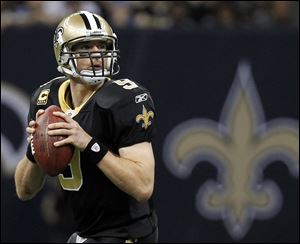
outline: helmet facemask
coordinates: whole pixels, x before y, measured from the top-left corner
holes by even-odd
[[[112,36],[111,38],[108,37],[94,36],[91,38],[77,38],[80,40],[73,40],[65,44],[62,49],[61,58],[62,65],[59,66],[63,72],[76,78],[80,78],[81,82],[93,85],[102,83],[108,78],[118,73],[120,69],[119,64],[119,50],[116,50],[115,45],[116,40],[114,40]],[[77,46],[90,41],[95,41],[104,42],[106,45],[106,50],[93,51],[83,50],[76,50]],[[78,59],[89,59],[90,64],[92,69],[84,70],[78,70]],[[100,61],[100,65],[98,65],[99,61],[97,63],[96,59]]]

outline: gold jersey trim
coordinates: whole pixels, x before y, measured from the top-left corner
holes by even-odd
[[[90,99],[98,89],[95,90],[80,106],[76,107],[73,109],[71,108],[65,99],[65,97],[67,89],[70,85],[70,81],[69,79],[65,81],[64,81],[59,88],[58,93],[58,97],[60,106],[64,113],[65,113],[71,117],[72,118],[76,116],[80,111],[82,108]]]

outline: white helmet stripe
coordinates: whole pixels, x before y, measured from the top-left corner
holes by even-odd
[[[90,25],[92,30],[94,30],[98,29],[97,26],[97,24],[93,16],[90,12],[86,11],[81,11],[80,13],[84,14],[87,18],[88,21]]]

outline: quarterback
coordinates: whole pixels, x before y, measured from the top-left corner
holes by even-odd
[[[28,200],[33,198],[42,188],[47,176],[35,162],[33,149],[31,145],[32,135],[35,131],[36,118],[44,113],[45,109],[51,105],[58,105],[64,112],[53,112],[57,116],[63,118],[65,122],[52,123],[48,127],[48,135],[64,135],[66,138],[53,144],[58,147],[68,144],[74,145],[75,149],[71,162],[62,174],[57,175],[62,190],[65,204],[73,212],[76,229],[76,233],[70,234],[69,243],[86,243],[157,242],[158,236],[157,219],[153,204],[154,175],[155,163],[152,146],[155,129],[156,113],[150,93],[137,82],[127,79],[112,79],[120,70],[119,63],[120,53],[118,47],[118,39],[109,24],[99,15],[84,10],[70,15],[60,22],[55,31],[53,43],[58,69],[63,75],[52,80],[40,86],[32,95],[28,119],[28,149],[25,156],[18,164],[15,174],[16,191],[18,196],[21,200]]]

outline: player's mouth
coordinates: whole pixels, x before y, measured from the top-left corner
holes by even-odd
[[[102,70],[102,66],[100,65],[95,65],[88,68],[88,69],[92,71],[94,70],[97,71]]]

